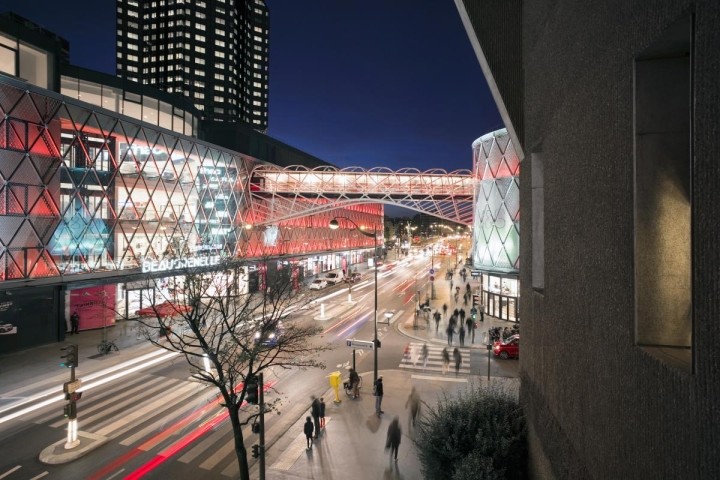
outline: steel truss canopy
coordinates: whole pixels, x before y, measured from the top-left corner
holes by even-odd
[[[399,206],[465,225],[472,224],[474,183],[471,170],[458,170],[451,172],[440,169],[422,171],[412,168],[393,170],[383,167],[368,169],[357,167],[338,168],[329,166],[310,168],[302,166],[279,167],[271,165],[257,165],[252,171],[247,189],[250,193],[248,225],[276,224],[283,221],[311,215],[328,210],[366,203],[379,203]]]

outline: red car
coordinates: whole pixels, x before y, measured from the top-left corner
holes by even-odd
[[[493,347],[493,352],[495,356],[503,359],[514,358],[519,358],[519,347],[520,337],[518,333],[509,337],[503,341],[498,341],[494,342]]]
[[[162,317],[168,317],[191,311],[192,307],[185,305],[176,304],[166,301],[154,306],[149,306],[136,311],[136,315],[143,317],[153,317],[157,316]]]

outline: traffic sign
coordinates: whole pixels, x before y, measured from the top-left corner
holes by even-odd
[[[352,339],[346,339],[346,344],[348,347],[364,349],[368,349],[372,350],[374,346],[374,342],[372,341],[368,341]]]
[[[432,275],[435,273],[434,267],[433,269],[432,267],[429,271],[429,274]]]
[[[431,282],[433,282],[435,278],[432,274],[429,279],[430,279]]]

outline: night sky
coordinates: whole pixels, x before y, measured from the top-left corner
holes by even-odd
[[[340,167],[350,166],[455,170],[471,168],[471,143],[480,136],[503,126],[455,6],[451,0],[267,0],[270,11],[270,90],[269,135]],[[114,75],[115,56],[115,0],[0,0],[0,11],[11,10],[66,38],[70,43],[71,63]]]

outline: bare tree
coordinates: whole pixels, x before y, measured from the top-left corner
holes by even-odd
[[[182,354],[193,371],[193,377],[217,388],[222,399],[222,406],[227,409],[232,426],[241,479],[249,479],[249,467],[241,428],[253,421],[260,413],[245,403],[248,380],[271,368],[287,369],[309,367],[326,368],[316,357],[319,353],[333,348],[314,340],[321,329],[314,324],[308,325],[290,318],[291,313],[307,306],[313,298],[295,288],[291,275],[270,277],[258,293],[246,293],[244,269],[237,263],[229,260],[218,266],[218,271],[212,272],[190,269],[183,272],[182,293],[172,291],[153,303],[152,316],[138,319],[147,338],[159,347]],[[266,405],[265,411],[275,410],[280,406],[278,398]],[[206,371],[205,361],[212,367]]]

